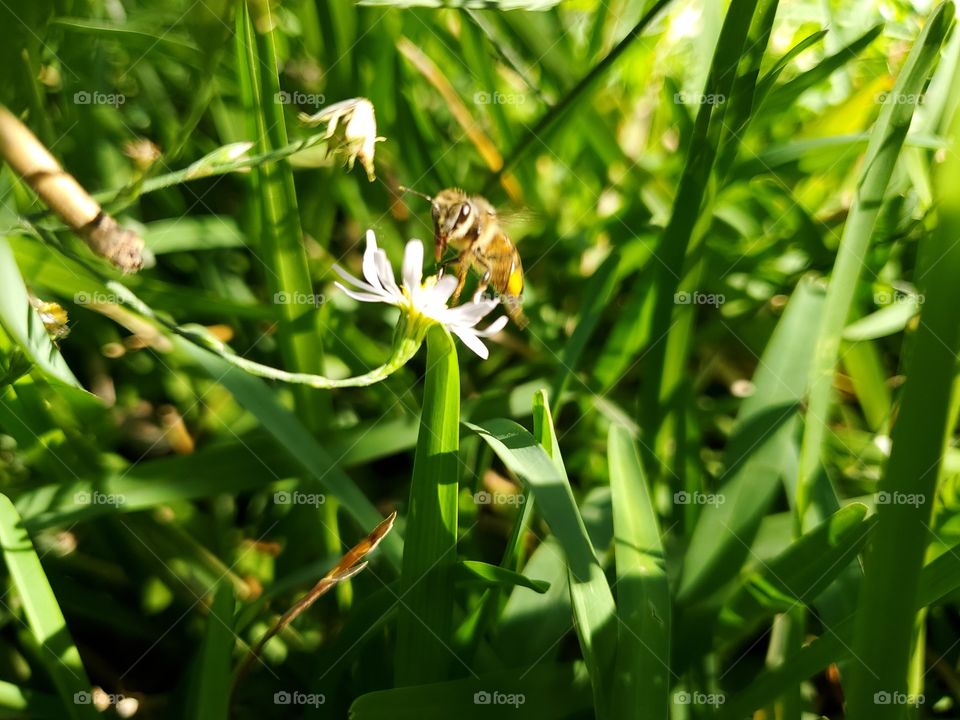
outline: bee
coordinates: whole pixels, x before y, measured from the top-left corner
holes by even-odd
[[[455,303],[463,290],[470,268],[474,269],[480,276],[477,293],[482,294],[490,285],[498,293],[509,317],[521,328],[527,327],[528,320],[520,308],[524,286],[523,269],[519,252],[502,227],[495,208],[483,196],[469,196],[462,189],[446,188],[432,197],[401,186],[402,191],[409,191],[431,202],[435,238],[435,260],[440,264],[448,245],[459,252],[454,260],[441,264],[441,268],[453,261],[456,266],[458,284],[452,298]]]

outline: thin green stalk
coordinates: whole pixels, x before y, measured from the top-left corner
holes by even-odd
[[[891,93],[891,97],[914,100],[886,103],[883,107],[867,148],[863,171],[842,235],[826,298],[824,315],[816,350],[801,453],[797,492],[797,516],[801,530],[815,524],[835,508],[814,508],[812,500],[816,485],[826,477],[820,473],[821,451],[829,422],[833,377],[844,327],[849,317],[854,295],[877,218],[919,98],[936,60],[953,15],[951,2],[937,8],[918,37]],[[827,497],[822,487],[815,495]]]
[[[707,229],[700,217],[712,194],[710,183],[721,139],[728,131],[723,123],[728,104],[739,100],[731,97],[759,0],[733,0],[727,12],[714,54],[710,73],[703,96],[721,99],[718,103],[702,103],[696,116],[694,132],[686,157],[684,169],[674,201],[671,216],[657,246],[658,265],[648,292],[652,302],[652,338],[661,338],[649,347],[644,362],[646,380],[641,399],[642,427],[647,438],[646,448],[655,437],[662,419],[666,359],[668,342],[662,339],[670,332],[676,303],[675,294],[683,276],[685,258],[698,228]],[[656,467],[654,457],[648,457],[648,467]]]
[[[484,192],[490,192],[498,183],[503,175],[511,169],[525,152],[536,142],[541,141],[544,134],[612,65],[646,29],[671,0],[658,0],[643,16],[640,20],[612,50],[569,90],[559,102],[548,110],[532,128],[528,130],[517,144],[505,158],[502,167],[495,173],[491,175],[484,187]]]
[[[450,648],[454,605],[452,574],[455,565],[458,516],[460,382],[457,355],[451,336],[442,326],[433,326],[427,333],[427,366],[420,428],[413,470],[400,583],[400,608],[398,612],[395,663],[395,681],[397,685],[416,685],[445,680],[453,655]]]
[[[255,168],[253,175],[260,205],[261,237],[259,253],[267,269],[266,280],[271,297],[278,293],[311,294],[313,289],[309,265],[304,245],[293,173],[288,162],[282,160]],[[280,91],[276,47],[276,24],[270,5],[244,5],[239,15],[238,48],[247,64],[243,79],[248,82],[255,126],[256,150],[260,153],[275,151],[288,145],[283,105],[276,101]],[[323,367],[322,328],[311,305],[282,304],[277,336],[284,363],[294,373],[320,374]],[[326,427],[330,409],[329,397],[319,397],[307,385],[299,384],[294,387],[295,410],[310,432],[319,433]],[[341,551],[336,502],[327,502],[319,512],[321,553],[335,553]],[[349,604],[351,587],[346,582],[336,589],[342,606]],[[255,22],[250,12],[266,13]],[[255,29],[262,26],[269,28],[265,33]]]

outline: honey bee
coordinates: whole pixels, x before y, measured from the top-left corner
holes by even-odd
[[[435,237],[435,260],[440,263],[448,245],[459,251],[457,258],[440,266],[455,262],[458,284],[452,298],[454,302],[458,300],[466,281],[469,270],[473,268],[480,276],[477,293],[482,294],[490,285],[498,293],[509,317],[521,328],[527,327],[528,320],[520,308],[524,286],[523,269],[519,252],[502,227],[495,208],[484,198],[478,195],[470,196],[458,188],[447,188],[432,197],[401,186],[402,191],[409,191],[431,202]]]

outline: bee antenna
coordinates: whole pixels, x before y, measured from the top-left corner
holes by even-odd
[[[432,203],[434,198],[426,194],[405,186],[401,185],[397,188],[402,192],[408,192],[416,195]]]

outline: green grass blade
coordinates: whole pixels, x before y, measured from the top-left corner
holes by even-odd
[[[817,344],[801,456],[797,492],[798,517],[802,528],[836,508],[823,507],[811,512],[813,495],[825,496],[813,486],[824,477],[820,472],[821,452],[830,417],[833,377],[844,327],[849,316],[857,284],[879,212],[916,105],[904,101],[884,104],[868,145],[858,188],[842,233],[836,260],[828,288],[823,322]],[[892,91],[892,96],[899,98],[920,98],[952,19],[952,5],[948,4],[934,10],[911,50]]]
[[[0,236],[0,306],[0,326],[17,344],[36,365],[50,378],[77,388],[82,387],[51,340],[36,309],[30,303],[26,286],[19,270],[10,245],[5,237]]]
[[[470,581],[479,580],[488,585],[506,588],[511,588],[516,586],[530,589],[540,594],[544,593],[551,587],[549,582],[534,580],[514,571],[499,566],[477,561],[465,560],[457,563],[457,574],[459,579]]]
[[[91,720],[100,716],[90,701],[91,685],[78,652],[30,537],[23,527],[22,520],[8,497],[0,493],[0,540],[4,560],[15,588],[21,600],[31,634],[41,650],[40,659],[51,678],[62,702],[64,713],[73,720]]]
[[[256,416],[265,430],[301,464],[303,468],[323,489],[340,502],[343,508],[356,522],[360,528],[373,528],[382,520],[382,516],[351,480],[337,468],[329,454],[314,438],[292,412],[283,406],[263,380],[235,368],[217,355],[178,337],[174,344],[218,382],[222,383],[244,408]],[[380,550],[394,568],[399,569],[402,546],[398,533],[390,533],[382,542]]]
[[[449,682],[379,691],[360,696],[350,707],[350,720],[449,720],[452,716],[462,720],[482,720],[494,717],[507,717],[519,720],[536,720],[566,717],[590,711],[589,680],[581,666],[544,664],[528,670],[512,669]]]
[[[724,499],[722,503],[705,505],[692,534],[678,591],[679,602],[691,602],[713,592],[735,576],[741,568],[764,515],[781,487],[786,455],[794,444],[793,438],[797,420],[796,415],[806,390],[813,358],[812,350],[823,308],[824,294],[810,281],[798,286],[760,360],[754,380],[755,392],[741,407],[737,427],[728,447],[727,480],[718,490]]]
[[[215,720],[225,720],[228,716],[231,684],[232,657],[234,645],[234,600],[233,589],[230,583],[223,582],[216,589],[213,601],[207,616],[207,629],[199,652],[190,701],[191,717]]]
[[[714,53],[709,76],[703,93],[704,97],[723,98],[726,102],[701,104],[696,117],[693,136],[688,147],[683,171],[673,204],[669,220],[659,240],[656,254],[659,260],[648,292],[653,304],[651,312],[652,324],[650,337],[656,339],[644,356],[644,376],[647,380],[642,390],[641,405],[642,424],[648,447],[656,435],[662,419],[666,378],[667,341],[676,304],[675,295],[684,273],[684,262],[703,208],[709,195],[709,184],[719,149],[719,141],[726,131],[723,122],[727,102],[732,102],[731,97],[746,41],[759,0],[733,0],[728,8]],[[691,308],[682,305],[680,312],[687,313]]]
[[[617,611],[620,619],[614,682],[614,717],[621,718],[668,717],[670,707],[670,658],[671,602],[659,525],[640,460],[632,439],[624,428],[611,424],[608,440],[608,452],[615,538]]]
[[[955,280],[960,273],[960,188],[956,181],[960,166],[955,153],[938,174],[937,190],[941,205],[938,231],[926,237],[937,260],[927,268],[925,302],[907,368],[907,376],[896,424],[892,433],[893,446],[880,489],[895,500],[878,506],[878,521],[873,541],[866,555],[854,648],[858,656],[869,659],[870,668],[853,665],[847,687],[849,717],[879,719],[901,717],[902,705],[874,703],[876,693],[911,693],[907,678],[912,649],[913,627],[920,606],[918,589],[925,550],[928,542],[939,468],[942,461],[949,414],[950,394],[943,391],[954,382],[960,338],[956,309],[960,303],[960,287]],[[947,3],[937,9],[916,44],[935,53],[953,17],[953,4]],[[953,125],[953,142],[960,140],[960,116]],[[908,61],[909,70],[921,72]]]
[[[602,718],[609,717],[609,683],[615,651],[616,621],[613,597],[588,535],[559,456],[552,458],[530,433],[510,420],[496,419],[476,424],[466,423],[468,427],[479,435],[489,445],[508,468],[528,484],[546,521],[564,549],[570,574],[570,592],[578,634],[593,686],[596,714]],[[544,439],[552,450],[555,446],[555,434],[550,428]]]
[[[455,656],[450,647],[455,599],[450,591],[452,573],[455,566],[458,519],[458,492],[461,461],[459,455],[460,382],[457,355],[451,336],[441,327],[434,325],[427,334],[427,367],[420,429],[412,477],[400,586],[403,602],[398,611],[395,662],[395,681],[397,685],[419,685],[444,679]]]
[[[866,518],[867,508],[858,502],[844,507],[826,521],[802,536],[776,557],[765,561],[752,573],[746,576],[727,602],[721,614],[719,634],[723,637],[741,637],[756,629],[757,625],[777,612],[784,613],[799,605],[811,606],[819,593],[833,581],[857,555],[867,540],[874,523]]]
[[[551,395],[555,400],[554,414],[559,414],[563,394],[568,384],[571,373],[575,372],[585,349],[596,329],[601,316],[621,279],[618,275],[620,255],[614,250],[593,274],[583,293],[584,301],[580,310],[577,325],[564,346],[556,376],[552,385]]]
[[[835,72],[857,57],[879,37],[883,29],[883,24],[878,24],[840,50],[824,59],[815,66],[780,86],[770,91],[757,113],[771,112],[781,113],[787,110],[802,93],[828,78]]]

